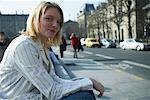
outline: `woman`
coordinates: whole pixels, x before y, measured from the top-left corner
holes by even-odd
[[[70,40],[71,38],[71,44],[73,48],[74,51],[73,58],[77,58],[77,51],[78,45],[79,43],[77,42],[79,42],[78,39],[78,38],[75,33],[71,33]]]
[[[50,56],[49,58],[48,48],[49,48],[53,45],[59,45],[61,38],[60,40],[61,35],[60,32],[63,22],[63,13],[61,9],[57,4],[49,2],[41,2],[30,15],[27,21],[27,27],[25,32],[22,32],[22,35],[14,39],[10,44],[6,50],[4,56],[0,65],[0,100],[56,100],[61,99],[65,100],[65,96],[67,96],[70,94],[80,90],[89,90],[93,87],[97,90],[102,94],[104,91],[104,87],[99,83],[93,79],[85,78],[78,80],[74,81],[70,80],[65,80],[60,78],[55,74],[53,65]]]

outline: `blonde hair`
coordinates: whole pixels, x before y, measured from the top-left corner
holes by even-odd
[[[54,38],[48,38],[44,40],[41,40],[44,47],[49,47],[53,45],[59,45],[61,40],[61,32],[60,32],[62,27],[64,18],[63,17],[63,12],[61,8],[55,3],[43,1],[44,2],[42,2],[34,9],[32,14],[29,15],[27,22],[26,32],[22,32],[22,34],[24,34],[28,35],[35,41],[39,39],[40,37],[40,20],[41,16],[45,13],[47,9],[52,7],[58,9],[59,13],[60,11],[61,18],[61,22],[60,27],[61,27],[59,31],[55,36]],[[46,40],[48,41],[45,41]],[[46,42],[43,42],[44,41]]]

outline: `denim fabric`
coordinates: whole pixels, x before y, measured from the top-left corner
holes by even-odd
[[[73,94],[71,94],[68,96],[64,97],[61,99],[59,100],[96,100],[96,99],[92,90],[88,90],[90,91],[80,91]]]

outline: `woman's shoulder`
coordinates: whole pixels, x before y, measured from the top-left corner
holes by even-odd
[[[31,43],[32,42],[29,36],[21,35],[12,40],[12,42],[16,44],[27,43]]]
[[[18,47],[27,45],[27,46],[35,44],[34,43],[33,41],[29,36],[21,35],[17,37],[12,40],[9,46],[10,47],[17,48]]]

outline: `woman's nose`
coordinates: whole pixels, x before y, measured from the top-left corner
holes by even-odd
[[[52,26],[57,27],[59,27],[59,25],[57,21],[58,20],[54,20],[52,24]]]

